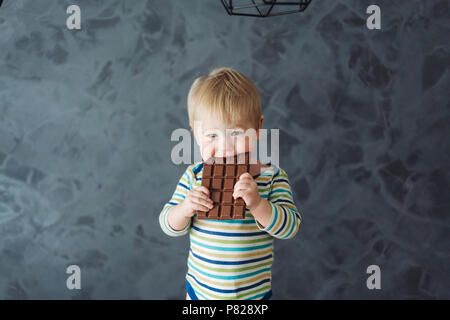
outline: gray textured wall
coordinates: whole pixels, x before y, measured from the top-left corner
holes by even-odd
[[[218,0],[160,1],[108,1],[6,0],[0,10],[0,298],[87,299],[184,299],[188,237],[170,238],[159,229],[158,214],[187,166],[170,163],[171,130],[187,126],[186,95],[193,79],[219,65],[236,68],[254,80],[262,94],[266,128],[281,128],[280,166],[288,172],[304,221],[294,240],[276,240],[273,273],[273,299],[450,298],[449,114],[449,1],[375,0],[315,0],[305,13],[266,19],[228,16]],[[67,5],[74,3],[81,7],[82,31],[68,30],[65,26]],[[366,29],[366,7],[374,3],[382,8],[382,31]],[[82,268],[82,290],[67,290],[65,268],[72,263]],[[366,267],[372,264],[380,265],[382,290],[366,289]]]

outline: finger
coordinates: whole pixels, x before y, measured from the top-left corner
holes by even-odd
[[[245,190],[250,189],[255,186],[252,183],[244,181],[240,181],[235,184],[234,190]]]
[[[212,208],[206,207],[204,206],[199,204],[193,203],[192,204],[191,208],[194,210],[202,211],[207,212]]]
[[[212,201],[209,196],[210,195],[206,195],[204,192],[197,190],[193,190],[193,193],[192,191],[191,196],[197,197],[205,200],[212,203]]]
[[[248,185],[257,184],[252,180],[244,179],[240,179],[235,183],[235,187],[237,185],[243,185],[241,184]]]
[[[213,204],[212,200],[203,198],[203,197],[198,196],[194,195],[192,198],[192,202],[195,203],[208,207],[210,210],[213,206]]]
[[[244,180],[253,180],[253,177],[247,172],[242,174],[239,177],[239,181]]]
[[[199,186],[201,187],[197,187],[193,189],[193,191],[197,191],[201,192],[205,194],[209,197],[210,194],[209,189],[203,186]]]
[[[244,196],[244,192],[241,190],[237,190],[233,192],[233,198],[236,199],[240,197],[243,198]]]
[[[214,204],[212,200],[208,198],[206,198],[194,196],[191,201],[194,203],[200,204],[205,206],[209,208],[212,208]]]
[[[202,190],[192,190],[191,195],[202,198],[207,199],[209,199],[209,194],[207,194]]]

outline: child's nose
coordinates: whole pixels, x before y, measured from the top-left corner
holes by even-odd
[[[233,141],[231,140],[233,139],[224,139],[220,144],[217,151],[218,151],[216,156],[221,157],[225,157],[234,156],[235,152],[235,146]]]

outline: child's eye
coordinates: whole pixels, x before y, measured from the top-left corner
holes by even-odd
[[[241,131],[240,131],[234,130],[236,131],[232,131],[231,135],[234,136],[239,135],[243,132]]]
[[[216,134],[212,133],[210,134],[208,134],[207,137],[210,138],[215,138],[218,136]]]

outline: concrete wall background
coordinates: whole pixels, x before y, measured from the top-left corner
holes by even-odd
[[[171,133],[176,128],[187,128],[186,95],[193,79],[219,65],[236,68],[255,81],[262,94],[266,128],[281,128],[280,166],[287,171],[304,222],[294,240],[276,240],[273,273],[273,299],[349,299],[450,298],[449,138],[449,1],[378,0],[314,1],[304,13],[265,19],[228,16],[219,1],[196,0],[182,1],[74,1],[81,7],[82,31],[66,29],[66,8],[72,1],[40,0],[6,0],[0,10],[0,299],[184,299],[188,237],[168,238],[160,229],[157,217],[186,167],[170,163]],[[382,8],[382,30],[372,31],[365,28],[366,7],[374,2]],[[82,268],[82,291],[66,289],[66,266],[76,264]],[[366,289],[366,268],[373,263],[381,267],[382,290]]]

